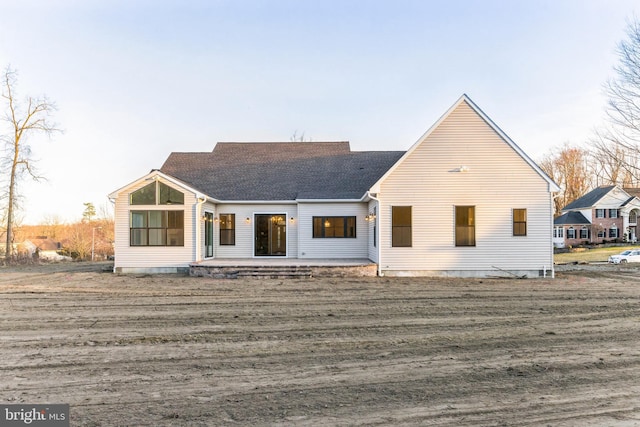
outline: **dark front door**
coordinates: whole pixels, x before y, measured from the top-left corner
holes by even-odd
[[[286,256],[286,214],[255,214],[255,248],[254,250],[255,256]]]

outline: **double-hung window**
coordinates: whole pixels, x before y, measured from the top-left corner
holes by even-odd
[[[455,206],[455,246],[476,246],[475,233],[475,206]]]
[[[412,206],[392,206],[392,247],[412,247]]]
[[[589,237],[589,231],[587,227],[585,226],[583,226],[580,231],[580,239],[588,239]]]
[[[527,209],[513,209],[512,215],[513,225],[513,236],[527,236]]]

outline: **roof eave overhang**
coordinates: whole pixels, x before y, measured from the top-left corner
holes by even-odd
[[[275,204],[296,204],[296,200],[227,200],[221,199],[214,202],[221,204],[241,204],[245,205],[250,204],[258,205]]]
[[[366,195],[359,199],[296,199],[296,202],[301,203],[357,203],[367,201],[367,199]]]

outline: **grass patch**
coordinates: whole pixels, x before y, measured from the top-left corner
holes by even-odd
[[[614,247],[589,248],[585,248],[584,251],[561,253],[554,254],[554,263],[559,264],[572,263],[576,262],[580,263],[603,262],[607,262],[610,255],[618,254],[627,249],[637,249],[637,246],[612,246]]]

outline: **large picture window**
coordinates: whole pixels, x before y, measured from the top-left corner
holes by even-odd
[[[333,216],[331,217],[313,217],[313,238],[356,238],[356,216]]]
[[[220,245],[235,245],[235,214],[219,214],[220,224]]]
[[[392,206],[392,247],[412,247],[412,206]]]
[[[527,236],[527,209],[513,209],[513,236]]]
[[[184,211],[148,210],[131,211],[130,226],[130,246],[184,246]]]
[[[455,206],[455,246],[476,246],[475,235],[475,206]]]

